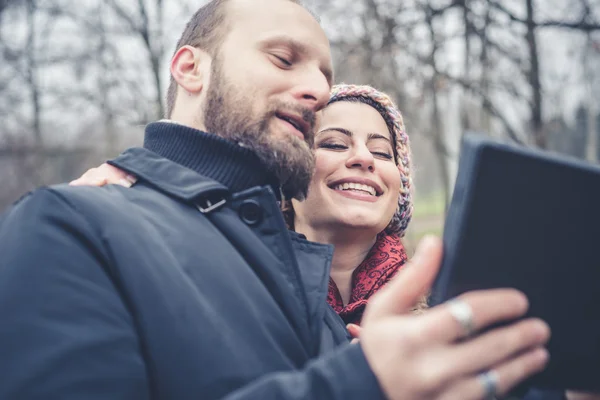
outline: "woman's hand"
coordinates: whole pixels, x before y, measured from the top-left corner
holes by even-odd
[[[103,186],[109,184],[117,184],[125,187],[129,187],[136,182],[137,178],[111,165],[105,163],[96,168],[92,168],[87,171],[79,178],[68,183],[73,186]]]

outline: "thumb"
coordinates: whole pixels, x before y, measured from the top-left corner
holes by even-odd
[[[359,338],[361,329],[358,325],[350,323],[346,327],[348,331],[352,338]]]
[[[406,313],[417,304],[422,297],[429,291],[439,269],[442,258],[442,242],[438,237],[427,236],[421,240],[413,257],[406,266],[399,271],[398,275],[376,294],[371,299],[365,311],[364,322],[366,323],[371,319]]]

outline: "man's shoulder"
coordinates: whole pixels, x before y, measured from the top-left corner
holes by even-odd
[[[59,185],[39,188],[24,196],[0,217],[0,236],[15,231],[37,233],[42,231],[51,232],[61,232],[81,238],[86,237],[111,242],[130,235],[141,237],[156,235],[157,231],[171,231],[174,224],[189,224],[191,216],[200,216],[196,209],[147,185],[137,184],[130,189],[117,185],[108,185],[103,187]],[[210,222],[201,217],[197,222],[201,222],[200,226],[196,225],[194,229],[199,229]]]
[[[114,185],[103,187],[79,186],[70,186],[66,184],[57,185],[40,187],[25,194],[5,211],[2,222],[13,218],[38,220],[38,223],[50,222],[85,220],[102,219],[106,214],[118,218],[128,212],[126,205],[130,203],[123,191],[128,189]]]
[[[101,187],[87,186],[70,186],[66,184],[58,184],[56,185],[39,187],[25,194],[13,204],[12,208],[19,207],[34,207],[47,202],[61,204],[65,207],[77,208],[79,205],[88,204],[125,201],[124,196],[115,189],[115,185]],[[43,207],[40,211],[44,211]]]
[[[115,237],[125,237],[133,232],[146,232],[143,228],[149,214],[143,210],[150,202],[152,209],[152,215],[165,215],[150,201],[134,201],[161,195],[151,190],[138,191],[115,185],[103,187],[76,187],[65,185],[57,185],[38,188],[26,194],[0,216],[0,247],[9,243],[20,243],[25,240],[36,240],[41,245],[49,240],[72,244],[77,242],[87,247],[104,248],[108,242],[116,241]]]
[[[59,184],[38,189],[46,192],[45,196],[54,196],[60,199],[72,207],[77,208],[96,205],[103,207],[113,205],[118,207],[122,204],[130,203],[127,193],[130,189],[117,185],[106,185],[101,187],[91,186],[71,186],[67,184]]]

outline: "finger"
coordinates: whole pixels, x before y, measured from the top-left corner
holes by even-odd
[[[385,316],[401,314],[409,311],[431,287],[440,266],[442,257],[442,244],[440,239],[432,236],[426,236],[420,243],[415,254],[406,266],[399,271],[398,275],[376,294],[372,297],[365,312],[364,320],[367,321],[372,318],[380,318]]]
[[[352,338],[358,338],[360,335],[360,330],[361,330],[360,326],[359,326],[355,324],[348,324],[346,327]]]
[[[454,361],[450,368],[456,373],[464,375],[472,374],[478,371],[485,370],[529,349],[542,346],[550,339],[550,327],[540,319],[528,319],[510,325],[506,327],[498,328],[467,341],[451,346],[443,356]]]
[[[91,168],[86,171],[83,175],[76,179],[70,182],[69,185],[73,186],[77,186],[88,185],[90,181],[96,181],[98,177],[97,172],[97,168]]]
[[[125,179],[131,183],[131,184],[135,184],[137,181],[137,177],[133,176],[134,175],[127,174],[124,179]]]
[[[527,378],[543,370],[547,364],[549,358],[547,350],[543,348],[535,348],[519,356],[502,363],[492,370],[495,376],[496,388],[496,396],[501,397],[507,394],[513,388]],[[453,399],[457,399],[478,400],[487,398],[486,388],[479,375],[472,375],[467,378],[462,380],[453,386],[448,391],[442,398]]]
[[[588,393],[572,391],[567,391],[566,394],[566,399],[569,400],[600,400],[600,393]]]
[[[124,178],[118,180],[117,184],[123,186],[127,188],[130,188],[132,186],[132,182]]]
[[[104,186],[108,184],[108,180],[105,178],[101,178],[103,177],[97,178],[90,177],[83,179],[79,178],[78,180],[70,182],[69,185],[74,186],[94,186],[99,187]]]
[[[130,188],[137,180],[137,178],[109,164],[105,163],[98,167],[90,169],[79,178],[71,182],[70,185],[75,186],[103,186],[107,184],[115,184]]]
[[[462,295],[457,298],[470,307],[472,319],[471,323],[475,331],[480,330],[496,323],[512,320],[521,317],[526,313],[529,306],[527,299],[524,294],[514,289],[489,289],[491,290],[474,291]],[[422,328],[427,340],[451,342],[464,338],[467,333],[464,327],[451,312],[449,303],[445,303],[429,310],[422,315],[423,321]]]

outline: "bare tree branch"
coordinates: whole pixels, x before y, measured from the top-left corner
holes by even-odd
[[[125,21],[134,32],[140,33],[142,28],[134,21],[133,17],[128,14],[115,0],[106,0],[110,7],[115,11],[117,15]]]
[[[10,6],[17,4],[20,1],[16,0],[0,0],[0,14],[2,14],[2,12]]]
[[[511,125],[507,119],[494,104],[492,100],[475,84],[461,78],[452,76],[444,72],[439,71],[439,74],[450,81],[459,85],[481,98],[483,103],[483,107],[501,122],[509,138],[520,144],[525,144],[525,142]]]
[[[600,30],[600,23],[587,21],[587,17],[589,15],[589,6],[587,2],[581,17],[578,21],[572,22],[557,20],[549,20],[537,22],[533,22],[519,17],[514,14],[503,5],[496,1],[489,0],[489,2],[493,7],[509,17],[512,21],[520,23],[525,25],[533,23],[537,27],[550,27],[570,29],[586,32],[596,31]]]

